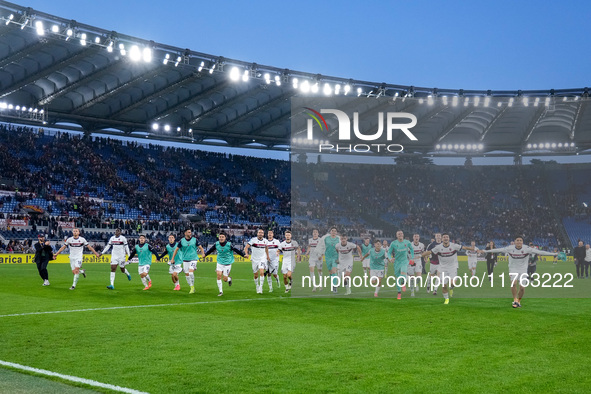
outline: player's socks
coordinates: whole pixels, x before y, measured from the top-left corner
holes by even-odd
[[[115,274],[115,272],[111,272],[110,275],[110,282],[111,286],[114,286]]]
[[[330,274],[331,280],[331,288],[333,291],[337,288],[336,284],[337,280],[337,274]]]
[[[131,276],[128,270],[126,268],[124,273],[127,277],[130,282],[131,280]]]
[[[449,293],[443,293],[443,295],[444,299],[448,299],[449,297]]]
[[[278,276],[276,276],[275,279],[278,287],[280,287],[280,281]]]
[[[191,280],[190,276],[186,275],[185,277],[188,285],[191,286],[192,286]]]
[[[272,276],[268,276],[267,279],[270,291],[271,290],[273,289]]]
[[[146,278],[148,282],[151,282],[151,279],[149,275],[146,275]]]
[[[77,283],[78,283],[79,275],[80,274],[75,274],[74,276],[73,283],[72,287],[76,287]]]
[[[148,283],[145,277],[143,277],[142,279],[141,277],[142,285],[143,283],[145,287],[148,287]]]
[[[194,286],[195,283],[194,272],[190,272],[189,275],[191,283],[189,284],[192,286]]]
[[[259,288],[259,283],[258,278],[255,278],[254,281],[256,289],[257,293]]]
[[[218,288],[220,293],[224,292],[222,290],[222,281],[223,280],[219,279],[217,281]]]
[[[380,290],[381,286],[380,287],[379,283],[375,289],[375,294],[378,294]]]
[[[260,277],[259,275],[259,284],[261,291],[263,288],[265,278],[262,274]]]

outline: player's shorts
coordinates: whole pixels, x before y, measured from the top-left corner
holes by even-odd
[[[472,260],[474,261],[468,260],[468,268],[471,269],[475,269],[477,265],[477,260]]]
[[[177,273],[177,274],[183,271],[183,269],[182,264],[173,264],[169,265],[169,274]]]
[[[349,262],[351,263],[344,263],[346,264],[340,263],[338,265],[338,271],[341,272],[352,272],[353,268],[353,262]]]
[[[197,260],[191,260],[189,261],[183,261],[183,269],[185,273],[189,273],[190,271],[194,271],[196,270]]]
[[[513,282],[520,284],[520,280],[523,278],[527,278],[528,277],[527,272],[527,263],[526,265],[518,266],[509,266],[509,277],[511,281],[511,285],[513,285]]]
[[[509,273],[512,274],[514,273],[519,275],[523,274],[527,274],[527,264],[524,264],[520,266],[511,265],[507,268],[509,268]]]
[[[309,259],[309,267],[315,267],[319,270],[322,270],[323,261],[322,259],[322,255],[318,256],[317,254],[310,254]]]
[[[334,268],[337,268],[338,263],[338,259],[336,257],[334,258],[326,258],[326,263],[328,271],[330,271]]]
[[[222,265],[224,264],[217,264],[216,267],[216,271],[221,271],[223,276],[229,276],[232,266],[232,264]]]
[[[378,270],[370,269],[370,278],[373,277],[383,278],[384,276],[384,270]]]
[[[421,263],[413,265],[409,264],[406,271],[408,275],[411,275],[422,274],[422,265],[420,264]]]
[[[138,274],[140,274],[140,275],[144,273],[147,274],[149,273],[151,266],[150,264],[145,264],[147,265],[138,265]]]
[[[279,260],[274,261],[272,260],[268,263],[267,272],[270,275],[276,275],[278,274],[279,266]]]
[[[457,267],[443,267],[440,265],[438,270],[442,285],[449,284],[453,284],[453,280],[457,275]]]
[[[74,259],[70,258],[70,262],[71,268],[72,271],[76,269],[77,268],[81,268],[83,260],[81,258],[79,259]]]
[[[365,270],[365,268],[370,268],[370,258],[368,257],[366,258],[362,261],[362,266]]]
[[[437,275],[439,270],[439,264],[435,264],[431,263],[430,266],[429,273],[432,275]]]
[[[292,272],[292,264],[291,262],[287,262],[284,260],[282,264],[282,271],[281,269],[282,274],[287,274],[288,272]]]
[[[122,258],[112,258],[110,264],[113,265],[119,265],[119,267],[124,267],[129,263],[125,261],[125,257]]]
[[[252,261],[252,267],[253,273],[259,272],[262,268],[265,272],[267,269],[267,262],[265,257],[265,260],[256,261]]]

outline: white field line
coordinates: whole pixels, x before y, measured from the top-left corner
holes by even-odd
[[[0,360],[0,365],[5,366],[19,370],[31,372],[42,375],[48,376],[57,377],[64,380],[73,382],[80,383],[94,387],[98,387],[120,392],[134,394],[148,394],[144,392],[109,384],[107,384],[88,379],[67,375],[62,374],[50,371],[27,366],[10,362]]]
[[[84,309],[49,311],[32,312],[13,314],[0,315],[0,318],[21,316],[36,315],[54,314],[67,313],[108,310],[131,309],[141,308],[162,307],[177,306],[190,305],[209,304],[226,303],[237,302],[260,301],[272,300],[289,299],[287,298],[259,298],[255,299],[242,299],[230,300],[210,301],[206,301],[182,303],[156,304],[144,305],[121,306],[115,307],[92,308]]]

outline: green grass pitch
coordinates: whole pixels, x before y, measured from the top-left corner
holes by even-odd
[[[76,291],[69,291],[72,277],[68,264],[50,264],[50,287],[42,287],[34,264],[0,265],[0,360],[11,362],[152,393],[225,392],[501,392],[589,392],[591,381],[589,358],[591,351],[591,304],[588,298],[526,298],[521,309],[512,309],[510,291],[506,289],[504,298],[453,297],[449,305],[443,305],[442,295],[410,298],[406,292],[401,302],[391,298],[394,290],[384,289],[380,298],[298,298],[285,295],[283,286],[271,294],[256,295],[249,263],[234,264],[232,273],[234,285],[218,298],[213,263],[200,263],[196,276],[197,293],[189,296],[186,281],[181,277],[181,292],[174,292],[166,264],[154,264],[151,273],[153,288],[143,292],[136,265],[130,265],[131,283],[118,271],[114,291],[108,291],[109,269],[107,264],[87,264],[88,279],[81,278]],[[44,379],[0,369],[0,390],[7,392],[42,392]],[[570,263],[563,263],[557,267],[540,266],[539,270],[572,271]],[[579,289],[591,289],[591,279],[573,281]],[[22,313],[85,310],[66,313],[5,316]],[[298,272],[305,272],[307,264],[299,264]]]

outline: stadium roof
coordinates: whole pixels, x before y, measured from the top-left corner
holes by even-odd
[[[75,124],[85,131],[143,136],[147,133],[154,138],[208,144],[285,150],[291,146],[291,112],[290,99],[296,95],[350,95],[371,98],[390,96],[398,111],[412,111],[418,118],[417,132],[420,142],[411,146],[415,152],[436,154],[458,150],[461,144],[481,145],[480,154],[498,151],[521,153],[537,144],[569,144],[568,155],[591,148],[591,115],[587,88],[540,91],[485,91],[415,87],[347,79],[254,64],[153,42],[69,20],[0,0],[0,120],[24,123],[55,125]],[[484,105],[489,96],[495,105]]]

